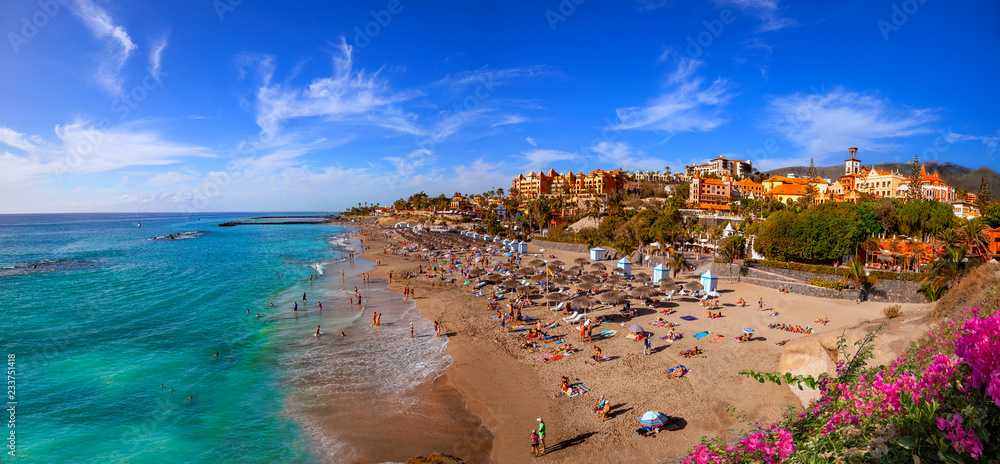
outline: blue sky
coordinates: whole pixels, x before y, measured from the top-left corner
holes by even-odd
[[[672,0],[546,0],[475,3],[459,7],[419,1],[319,2],[313,7],[255,0],[125,2],[118,0],[35,0],[0,4],[0,89],[0,212],[338,210],[363,201],[387,203],[421,190],[433,195],[507,188],[515,173],[541,169],[588,171],[593,169],[674,170],[721,155],[751,160],[761,170],[791,165],[842,163],[848,147],[856,146],[865,164],[925,159],[998,169],[1000,77],[1000,6],[995,2],[886,1],[792,2],[785,0],[722,0],[699,2]]]

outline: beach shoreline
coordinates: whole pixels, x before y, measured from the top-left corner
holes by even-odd
[[[814,317],[830,317],[831,325],[814,324],[817,334],[824,334],[868,320],[880,318],[881,304],[845,305],[843,301],[807,297],[739,283],[719,282],[727,318],[706,320],[704,310],[695,300],[677,299],[668,304],[678,313],[663,318],[669,321],[687,313],[699,319],[679,326],[686,338],[670,344],[658,339],[666,330],[648,324],[660,314],[649,310],[634,319],[655,335],[652,355],[644,356],[640,344],[619,335],[594,343],[579,342],[573,328],[539,304],[525,309],[524,314],[561,325],[550,332],[560,334],[583,351],[559,361],[542,361],[518,348],[523,337],[509,331],[501,333],[497,322],[490,319],[486,299],[471,295],[458,273],[454,285],[421,276],[406,280],[399,278],[406,272],[433,265],[429,261],[382,252],[386,241],[353,223],[349,223],[367,248],[360,256],[377,263],[370,277],[388,281],[390,272],[394,275],[389,289],[400,294],[405,285],[414,289],[416,306],[422,318],[439,322],[448,338],[447,353],[453,359],[441,377],[461,394],[471,412],[480,417],[494,436],[492,460],[498,463],[522,462],[530,457],[529,432],[542,417],[548,426],[547,453],[542,459],[554,462],[589,462],[598,454],[603,462],[669,462],[682,457],[705,436],[733,437],[738,430],[751,428],[736,418],[735,410],[763,422],[775,420],[789,407],[802,408],[798,399],[787,387],[761,383],[738,374],[744,369],[776,373],[783,348],[774,344],[782,339],[797,339],[808,335],[766,329],[768,321],[807,326]],[[636,418],[647,410],[658,410],[678,419],[679,429],[651,438],[638,436]],[[586,384],[592,391],[577,398],[559,397],[559,378],[563,375]],[[613,404],[610,420],[601,423],[590,410],[602,394]],[[744,344],[731,340],[743,326],[757,326],[760,340]],[[597,365],[586,361],[592,345],[599,345],[611,361]],[[667,369],[683,363],[692,372],[680,379],[668,379]],[[685,359],[677,353],[696,345],[708,352],[704,357]],[[717,342],[690,337],[702,328],[725,337]],[[584,254],[551,250],[560,259],[568,263]],[[738,309],[732,305],[741,296],[752,306]],[[757,298],[765,300],[766,312],[757,311]],[[677,280],[696,282],[694,276],[682,274]],[[528,258],[538,253],[537,247],[529,246]],[[625,332],[616,322],[606,327]],[[636,265],[632,272],[652,272]],[[597,313],[610,314],[610,308]]]

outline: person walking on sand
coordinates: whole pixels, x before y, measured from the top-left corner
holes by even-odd
[[[538,432],[540,451],[540,455],[545,455],[545,437],[546,429],[545,424],[541,417],[536,420],[539,424],[538,428]]]
[[[758,305],[758,309],[759,311],[763,311],[763,305],[762,298],[759,298]]]
[[[539,456],[539,436],[535,429],[532,429],[530,437],[532,452],[533,456]]]
[[[645,337],[643,342],[644,344],[644,355],[648,355],[651,354],[651,342],[652,334],[648,333],[644,333]]]

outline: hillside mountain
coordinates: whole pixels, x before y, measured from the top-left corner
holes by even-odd
[[[963,189],[971,193],[976,193],[979,189],[981,177],[985,177],[989,183],[994,198],[1000,194],[1000,174],[987,167],[983,167],[972,169],[948,162],[942,163],[935,160],[923,162],[929,174],[937,170],[941,178],[956,189]],[[885,171],[897,171],[905,177],[910,175],[910,163],[878,163],[876,164],[865,164],[861,166],[872,167]],[[844,172],[844,165],[815,167],[821,178],[837,181]],[[793,166],[770,170],[765,173],[771,175],[785,175],[792,173],[798,176],[804,176],[808,170],[808,166]]]

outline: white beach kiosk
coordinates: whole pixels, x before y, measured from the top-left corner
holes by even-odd
[[[631,275],[631,270],[632,264],[627,255],[617,262],[617,267],[623,270],[625,275]]]
[[[659,263],[653,270],[653,281],[658,283],[661,279],[669,277],[670,268],[663,263]]]
[[[528,251],[528,244],[524,241],[523,240],[517,243],[516,244],[516,251],[519,253],[527,253]]]
[[[602,261],[606,260],[606,250],[599,248],[594,248],[590,249],[590,261]]]
[[[718,277],[709,270],[700,275],[700,282],[703,287],[705,292],[713,292],[717,291]]]

